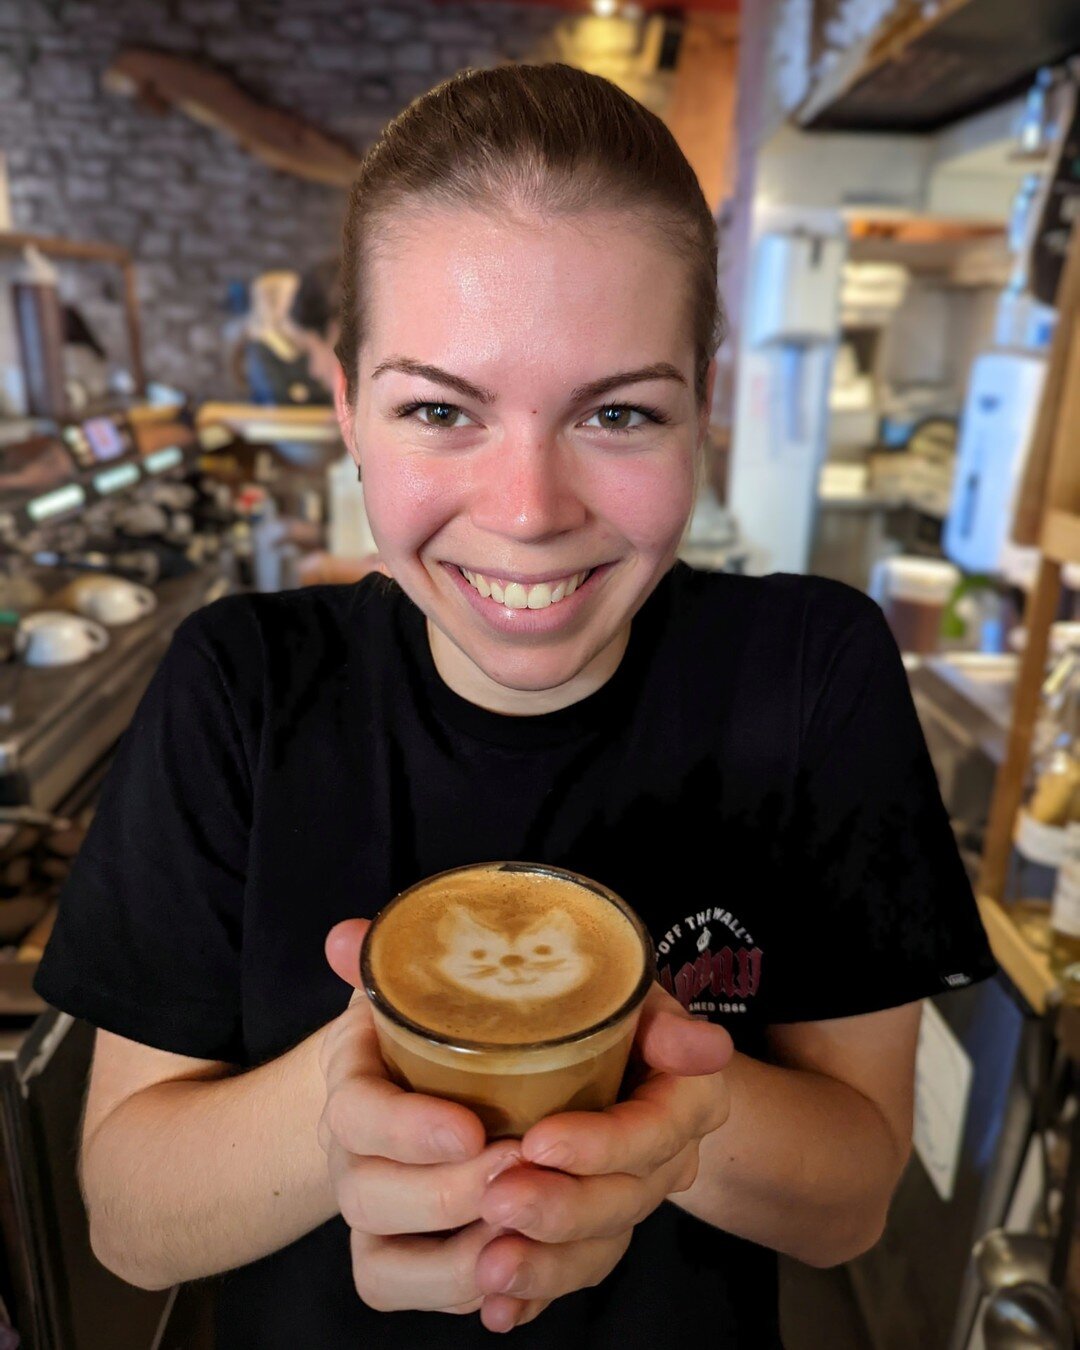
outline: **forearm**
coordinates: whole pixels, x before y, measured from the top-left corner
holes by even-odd
[[[337,1213],[324,1156],[317,1139],[317,1125],[325,1100],[325,1083],[317,1055],[324,1028],[278,1059],[232,1078],[162,1082],[134,1094],[115,1109],[83,1145],[81,1172],[94,1250],[105,1265],[130,1282],[149,1288],[163,1288],[251,1262],[294,1241]]]
[[[871,1247],[881,1233],[890,1197],[906,1161],[877,1106],[853,1088],[820,1074],[774,1066],[737,1054],[725,1072],[733,1103],[727,1123],[702,1140],[698,1178],[690,1190],[671,1197],[676,1204],[713,1225],[813,1265],[833,1265]]]

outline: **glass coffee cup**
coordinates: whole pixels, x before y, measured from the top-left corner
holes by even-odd
[[[601,1109],[616,1101],[644,1000],[656,974],[650,934],[633,910],[611,890],[574,872],[539,864],[500,862],[455,868],[415,884],[393,899],[375,918],[361,952],[361,976],[370,1001],[382,1056],[392,1078],[405,1087],[461,1103],[481,1117],[490,1138],[519,1137],[541,1118],[558,1112]]]

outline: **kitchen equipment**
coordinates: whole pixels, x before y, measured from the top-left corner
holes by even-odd
[[[155,610],[157,601],[152,591],[120,577],[97,574],[82,577],[72,585],[74,605],[80,614],[107,626],[119,626],[136,621]]]
[[[1001,1289],[1028,1282],[1043,1283],[1049,1276],[1054,1246],[1049,1238],[1034,1233],[1011,1233],[999,1228],[990,1230],[976,1243],[972,1254],[978,1276],[984,1292],[990,1295]]]
[[[1030,1281],[1001,1289],[991,1296],[984,1313],[983,1328],[986,1350],[1072,1350],[1073,1341],[1071,1322],[1059,1293],[1046,1284]]]
[[[61,611],[40,611],[21,620],[15,644],[27,665],[41,667],[75,664],[103,651],[108,646],[109,636],[102,626],[86,618]]]

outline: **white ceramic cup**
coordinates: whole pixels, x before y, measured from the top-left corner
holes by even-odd
[[[134,622],[152,612],[156,607],[157,602],[153,591],[122,578],[103,576],[91,579],[87,578],[76,585],[75,605],[80,614],[107,626],[118,626]]]
[[[42,667],[74,664],[104,650],[109,642],[108,634],[102,626],[82,616],[60,611],[41,611],[25,617],[20,623],[16,639],[16,646],[27,665]]]

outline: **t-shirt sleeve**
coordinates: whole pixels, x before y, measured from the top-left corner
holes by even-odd
[[[804,697],[801,743],[790,816],[786,874],[780,905],[785,920],[777,927],[767,999],[769,1021],[792,1022],[855,1015],[896,1006],[984,979],[997,970],[943,802],[897,646],[879,608],[868,600],[835,639],[830,638]]]
[[[240,990],[241,932],[252,782],[244,746],[219,663],[195,616],[181,625],[122,740],[103,787],[94,819],[60,899],[58,919],[35,979],[35,990],[51,1005],[121,1036],[174,1053],[241,1064],[243,1060]]]

